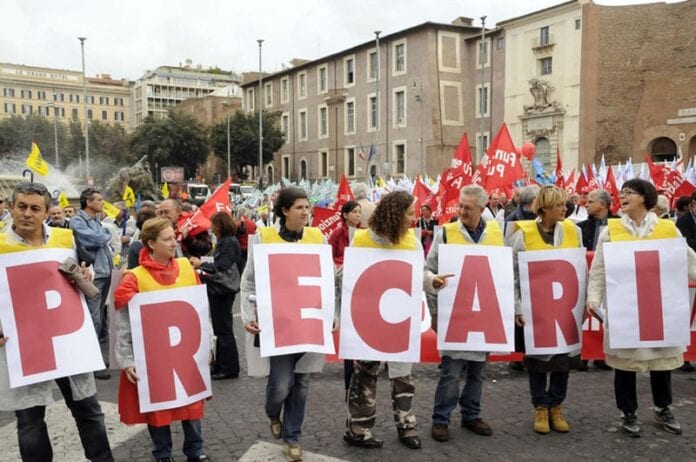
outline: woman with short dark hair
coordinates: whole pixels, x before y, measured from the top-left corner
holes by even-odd
[[[342,222],[342,226],[331,235],[328,242],[332,247],[332,252],[335,265],[340,267],[343,263],[343,259],[345,248],[349,245],[350,235],[350,228],[359,228],[361,216],[361,208],[360,204],[352,200],[347,202],[342,206],[340,214]]]

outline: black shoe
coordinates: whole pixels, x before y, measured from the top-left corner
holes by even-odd
[[[102,369],[104,370],[94,371],[94,377],[99,380],[107,380],[111,378],[111,375],[107,369]]]
[[[375,448],[379,448],[383,446],[383,441],[378,439],[371,435],[367,438],[366,438],[352,434],[353,433],[349,431],[345,431],[343,438],[344,442],[352,446],[371,449]]]
[[[211,380],[217,380],[234,379],[239,378],[239,374],[237,372],[236,374],[232,373],[224,373],[218,372],[211,374]]]
[[[524,366],[522,362],[520,361],[516,361],[514,362],[510,362],[509,365],[510,369],[514,371],[524,371]]]
[[[681,371],[688,372],[692,372],[696,370],[692,364],[688,361],[685,361],[683,365],[679,368]]]
[[[187,458],[187,462],[193,462],[206,461],[210,461],[211,459],[206,455],[202,455],[195,457],[191,457]]]
[[[607,370],[609,371],[614,369],[611,366],[607,365],[605,361],[601,360],[595,360],[593,363],[595,367],[596,367],[603,370]]]
[[[588,371],[589,367],[588,366],[588,361],[586,360],[582,360],[580,365],[577,368],[578,371]]]
[[[421,441],[419,437],[417,436],[401,436],[400,434],[399,439],[403,445],[410,449],[420,449],[421,447]]]

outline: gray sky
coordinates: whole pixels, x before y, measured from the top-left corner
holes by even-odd
[[[250,1],[178,0],[1,0],[2,26],[0,30],[0,61],[75,70],[82,69],[78,36],[86,36],[86,74],[109,73],[115,78],[137,79],[147,70],[162,65],[178,65],[188,58],[204,67],[214,66],[239,72],[258,70],[258,46],[256,39],[263,38],[263,71],[277,71],[292,58],[314,59],[374,39],[374,30],[381,30],[384,35],[428,21],[448,23],[460,15],[476,18],[474,24],[480,25],[479,16],[488,15],[486,26],[560,3],[564,0],[254,0]],[[646,0],[597,0],[601,4],[650,3]]]

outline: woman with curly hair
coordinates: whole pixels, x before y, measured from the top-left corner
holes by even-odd
[[[369,228],[356,230],[351,246],[356,247],[366,247],[393,250],[414,250],[423,255],[422,245],[411,228],[415,218],[415,198],[404,191],[395,191],[383,197],[368,221]],[[380,361],[355,360],[354,365],[354,372],[351,379],[348,402],[349,413],[344,441],[350,445],[366,448],[377,448],[382,446],[383,442],[372,435],[371,430],[375,423],[376,405],[375,399],[377,375],[380,368]],[[411,374],[411,363],[397,362],[390,362],[387,367],[392,384],[392,405],[399,439],[409,449],[419,449],[422,445],[416,429],[416,419],[412,409],[412,401],[415,389]],[[424,290],[432,292],[445,286],[448,275],[424,276]]]

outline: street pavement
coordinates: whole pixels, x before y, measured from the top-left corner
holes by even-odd
[[[509,371],[506,364],[492,363],[487,369],[482,402],[482,416],[494,429],[491,437],[478,436],[459,426],[459,413],[455,410],[450,428],[451,441],[439,444],[430,438],[431,413],[438,372],[436,364],[421,364],[414,367],[416,390],[414,406],[424,447],[416,452],[399,444],[391,415],[390,384],[385,374],[381,373],[378,382],[378,414],[374,434],[385,441],[383,448],[368,450],[347,446],[342,440],[347,412],[344,401],[343,364],[326,364],[323,374],[317,374],[311,381],[301,445],[308,453],[304,460],[311,462],[359,461],[562,460],[696,460],[696,373],[674,372],[673,377],[674,412],[684,431],[682,435],[669,434],[654,424],[648,374],[638,374],[639,418],[643,424],[643,437],[635,439],[624,435],[619,428],[620,411],[615,408],[613,393],[613,373],[592,367],[586,372],[571,372],[564,410],[572,430],[567,434],[536,435],[532,430],[533,409],[530,402],[526,373]],[[280,442],[272,439],[263,410],[265,379],[248,377],[243,373],[239,379],[213,382],[213,398],[207,403],[203,429],[207,453],[213,461],[241,461],[251,462],[284,460]],[[115,458],[119,461],[151,461],[151,443],[145,426],[125,426],[119,422],[117,411],[118,378],[116,372],[111,380],[98,382],[98,396],[106,413],[107,427]],[[48,408],[47,420],[56,460],[70,462],[84,460],[74,423],[62,400]],[[13,412],[0,412],[0,461],[19,461]],[[186,460],[181,451],[183,441],[180,425],[172,424],[175,460]],[[238,344],[242,347],[242,326],[237,314],[235,322]]]

